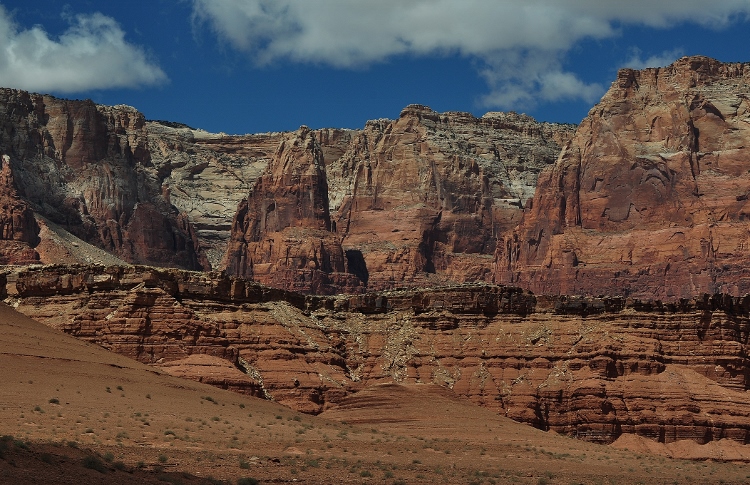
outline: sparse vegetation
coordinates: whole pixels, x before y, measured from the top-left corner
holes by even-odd
[[[91,469],[97,471],[101,473],[106,473],[108,470],[105,464],[98,457],[89,455],[83,459],[82,463],[85,468]]]
[[[248,477],[243,477],[245,478],[239,478],[237,481],[237,485],[257,485],[260,483],[257,479]]]

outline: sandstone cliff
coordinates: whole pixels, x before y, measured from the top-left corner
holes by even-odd
[[[524,202],[532,196],[538,173],[555,159],[562,145],[572,134],[573,126],[538,123],[526,116],[512,113],[489,113],[480,119],[465,113],[437,113],[424,106],[412,105],[404,109],[397,121],[381,120],[369,122],[361,133],[356,133],[343,156],[327,165],[332,216],[350,266],[372,289],[454,282],[491,280],[496,237],[516,225]]]
[[[689,298],[695,294],[721,292],[740,296],[750,291],[747,251],[750,240],[748,191],[750,187],[750,103],[750,64],[726,64],[704,57],[682,58],[669,67],[642,70],[622,70],[606,95],[581,124],[572,140],[564,149],[554,166],[541,173],[532,206],[515,232],[500,239],[496,255],[496,281],[521,285],[538,293],[561,294],[612,294],[665,299]]]
[[[350,292],[368,288],[389,288],[491,279],[496,237],[516,225],[524,203],[532,195],[539,171],[554,161],[562,143],[572,136],[573,126],[538,123],[525,115],[490,113],[479,119],[465,113],[436,113],[428,108],[416,105],[405,108],[398,120],[369,121],[363,131],[301,129],[296,132],[276,135],[279,147],[268,156],[268,169],[252,183],[249,196],[238,202],[224,260],[217,268],[279,288],[316,293]]]
[[[73,101],[8,89],[0,89],[0,151],[9,157],[9,168],[17,193],[27,207],[78,237],[127,261],[197,269],[209,267],[188,218],[161,196],[162,190],[151,163],[143,115],[132,108],[124,106],[109,107],[96,105],[90,101]],[[27,236],[38,241],[38,227],[34,229],[29,223],[26,230],[37,234]],[[13,192],[8,192],[8,197],[17,197]]]
[[[151,121],[146,123],[150,155],[164,197],[182,213],[186,214],[195,231],[196,237],[205,253],[212,268],[219,268],[227,248],[233,219],[240,201],[245,198],[257,179],[267,168],[273,156],[286,134],[276,133],[237,136],[222,134],[214,134],[175,123]]]
[[[329,210],[328,189],[323,153],[314,133],[305,127],[282,140],[267,170],[256,182],[249,196],[240,202],[232,226],[231,237],[222,266],[230,274],[249,278],[259,282],[287,289],[317,293],[332,293],[354,289],[360,283],[356,277],[347,275],[340,239],[332,230]]]
[[[479,119],[465,113],[437,113],[423,106],[408,106],[397,120],[370,121],[363,130],[326,129],[241,136],[209,133],[172,122],[146,121],[141,113],[127,106],[111,107],[6,89],[0,92],[0,150],[9,156],[4,194],[12,201],[7,212],[20,232],[6,237],[4,261],[17,263],[40,262],[114,263],[103,254],[87,255],[88,243],[126,262],[207,270],[213,268],[252,277],[267,284],[301,291],[325,293],[491,279],[496,239],[517,224],[524,202],[532,196],[539,171],[553,162],[562,145],[572,136],[573,126],[538,123],[525,115],[490,113]],[[276,222],[268,226],[260,220],[270,209]]]
[[[34,263],[40,259],[39,254],[35,249],[39,243],[38,235],[40,230],[35,220],[33,212],[28,205],[19,197],[8,155],[1,155],[0,161],[0,264],[8,264],[19,265]]]
[[[366,386],[381,382],[426,382],[439,384],[481,405],[519,421],[598,442],[611,442],[627,432],[663,442],[691,439],[701,443],[724,438],[746,443],[750,438],[750,419],[747,336],[750,329],[750,299],[716,295],[666,304],[621,298],[537,297],[518,289],[486,285],[467,285],[426,290],[400,290],[349,296],[303,296],[216,273],[198,273],[142,267],[56,267],[29,269],[8,276],[8,302],[39,321],[173,373],[271,399],[305,412],[317,413]]]

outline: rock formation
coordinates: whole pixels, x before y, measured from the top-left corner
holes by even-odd
[[[579,127],[573,140],[566,146],[556,163],[540,175],[535,197],[518,230],[502,238],[496,253],[496,281],[524,286],[539,294],[607,294],[667,299],[689,298],[698,294],[719,292],[742,296],[750,291],[747,249],[750,244],[750,232],[748,192],[750,185],[750,101],[750,64],[726,64],[704,57],[687,57],[665,68],[621,71],[608,92]]]
[[[317,293],[333,293],[347,289],[346,280],[357,286],[359,282],[356,277],[346,275],[344,256],[339,237],[332,232],[328,200],[328,191],[323,153],[313,132],[305,127],[282,140],[267,170],[256,182],[249,196],[240,203],[232,227],[231,237],[223,266],[229,274],[249,278],[259,282],[287,289]],[[325,288],[332,283],[339,283],[329,290]]]
[[[353,137],[346,152],[337,160],[328,165],[329,193],[333,220],[340,235],[350,268],[374,289],[454,282],[492,280],[492,260],[497,236],[516,225],[526,200],[532,196],[538,173],[555,159],[561,146],[572,134],[573,126],[538,123],[526,116],[512,113],[489,113],[478,119],[466,113],[437,113],[424,106],[412,105],[403,110],[398,120],[369,121],[364,130]]]
[[[36,225],[26,220],[33,242],[5,243],[4,261],[26,262],[113,263],[106,255],[86,256],[78,248],[90,244],[128,263],[207,270],[212,268],[255,278],[267,284],[301,291],[325,293],[491,279],[496,238],[517,224],[524,202],[532,196],[539,171],[551,163],[574,131],[571,125],[537,123],[526,115],[490,113],[479,119],[465,113],[438,113],[417,104],[406,108],[398,119],[370,121],[363,130],[326,129],[252,135],[212,134],[177,123],[145,120],[142,114],[128,106],[103,107],[88,101],[71,101],[9,89],[0,90],[0,150],[10,157],[8,176],[15,180],[7,195],[22,205],[13,209],[36,217]],[[269,227],[255,218],[266,216],[274,200]]]
[[[132,108],[124,106],[111,107],[96,105],[90,101],[71,101],[9,89],[0,89],[0,151],[9,157],[9,167],[18,195],[30,209],[78,237],[127,261],[199,269],[208,267],[189,220],[162,196],[162,188],[152,168],[143,115]],[[16,257],[10,255],[3,258],[10,261]],[[28,230],[33,229],[27,219]]]
[[[529,117],[515,114],[490,113],[479,119],[464,113],[439,114],[426,107],[414,105],[406,108],[397,121],[383,120],[369,122],[363,131],[302,129],[294,134],[284,134],[265,174],[256,181],[248,198],[240,202],[222,267],[231,273],[277,287],[316,293],[349,292],[365,288],[387,288],[455,282],[491,280],[496,237],[516,225],[524,202],[532,195],[538,173],[555,159],[561,145],[572,135],[572,126],[537,123]]]
[[[270,288],[227,275],[141,267],[49,266],[8,274],[7,301],[37,320],[146,363],[159,365],[169,372],[251,394],[261,395],[305,412],[317,413],[364,387],[381,382],[419,382],[439,384],[483,406],[520,421],[597,442],[611,442],[626,432],[665,442],[688,439],[703,443],[724,438],[746,443],[750,438],[750,419],[747,336],[750,331],[750,299],[716,294],[669,303],[620,298],[538,297],[515,288],[477,285],[391,291],[348,296],[308,296]]]
[[[146,125],[151,160],[165,198],[187,217],[193,227],[200,246],[204,251],[212,268],[220,268],[228,243],[233,219],[240,201],[245,198],[257,179],[267,168],[280,143],[288,135],[280,133],[234,136],[223,134],[214,134],[175,123],[160,121],[148,121]]]
[[[23,264],[37,263],[40,258],[38,252],[34,249],[39,243],[39,235],[40,229],[35,220],[33,212],[25,202],[19,197],[10,164],[10,157],[6,155],[1,155],[0,161],[0,264],[24,265]]]

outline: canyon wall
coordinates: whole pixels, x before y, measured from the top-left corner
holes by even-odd
[[[318,413],[366,386],[382,382],[421,382],[441,385],[503,415],[539,427],[603,443],[611,442],[627,432],[666,442],[689,438],[700,443],[725,438],[747,443],[750,439],[748,336],[750,332],[750,298],[710,295],[668,303],[620,298],[566,297],[537,297],[520,289],[480,284],[379,292],[345,296],[304,296],[218,273],[200,273],[135,266],[126,267],[54,266],[33,268],[8,274],[6,301],[33,318],[71,334],[179,375],[271,399],[307,413]]]
[[[369,121],[364,130],[354,136],[346,152],[337,160],[328,165],[329,194],[332,216],[349,264],[372,290],[405,286],[426,286],[450,282],[487,281],[492,280],[492,257],[497,237],[517,224],[525,201],[532,196],[539,172],[554,161],[561,147],[573,133],[573,126],[537,122],[529,117],[512,113],[489,113],[478,119],[466,113],[438,113],[424,106],[412,105],[404,109],[397,120]]]
[[[127,261],[199,269],[208,267],[188,218],[161,196],[162,188],[152,169],[144,116],[132,108],[124,106],[111,107],[96,105],[90,101],[73,101],[8,89],[0,89],[0,150],[5,158],[4,169],[3,197],[21,200],[26,209],[45,218],[75,236]],[[39,237],[40,228],[28,219],[29,212],[24,212],[24,236],[20,239],[30,247],[23,251],[35,250],[41,241]],[[55,255],[40,254],[38,259],[55,261]],[[12,262],[16,257],[5,252],[4,259]]]
[[[531,197],[541,169],[553,163],[562,145],[573,136],[573,125],[541,123],[514,113],[488,113],[480,119],[466,113],[437,113],[424,106],[411,105],[395,120],[372,120],[361,130],[325,129],[251,135],[214,134],[173,122],[146,121],[141,113],[127,106],[104,106],[5,89],[0,90],[0,152],[7,157],[0,196],[9,199],[4,220],[13,221],[3,238],[3,262],[127,263],[206,270],[217,269],[295,291],[330,293],[471,281],[492,281],[496,239],[518,223],[525,201]],[[111,254],[93,253],[88,245]]]
[[[233,274],[290,290],[320,293],[345,292],[406,286],[425,286],[452,282],[491,281],[496,238],[517,224],[525,201],[532,196],[538,173],[553,162],[562,144],[573,135],[573,126],[539,123],[522,114],[489,113],[480,119],[465,113],[437,113],[424,106],[412,105],[403,110],[398,120],[373,120],[361,131],[326,130],[310,131],[306,127],[284,136],[265,173],[257,180],[249,196],[238,205],[225,260],[220,267]]]
[[[620,71],[611,88],[583,121],[555,164],[540,175],[535,196],[518,229],[500,238],[496,254],[496,282],[523,286],[537,293],[560,294],[618,295],[677,300],[703,293],[726,293],[740,296],[750,292],[750,273],[747,250],[750,245],[750,143],[750,64],[726,64],[704,57],[686,57],[667,67]]]

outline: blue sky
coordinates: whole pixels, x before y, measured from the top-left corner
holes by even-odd
[[[707,55],[727,62],[750,61],[750,0],[228,0],[133,0],[129,2],[104,1],[0,0],[0,85],[72,98],[90,98],[99,103],[133,105],[151,119],[178,121],[214,132],[239,133],[292,130],[300,126],[361,128],[369,118],[394,118],[409,103],[426,104],[438,111],[468,111],[478,116],[491,110],[516,110],[544,121],[579,122],[611,83],[620,67],[661,67],[684,55]]]

